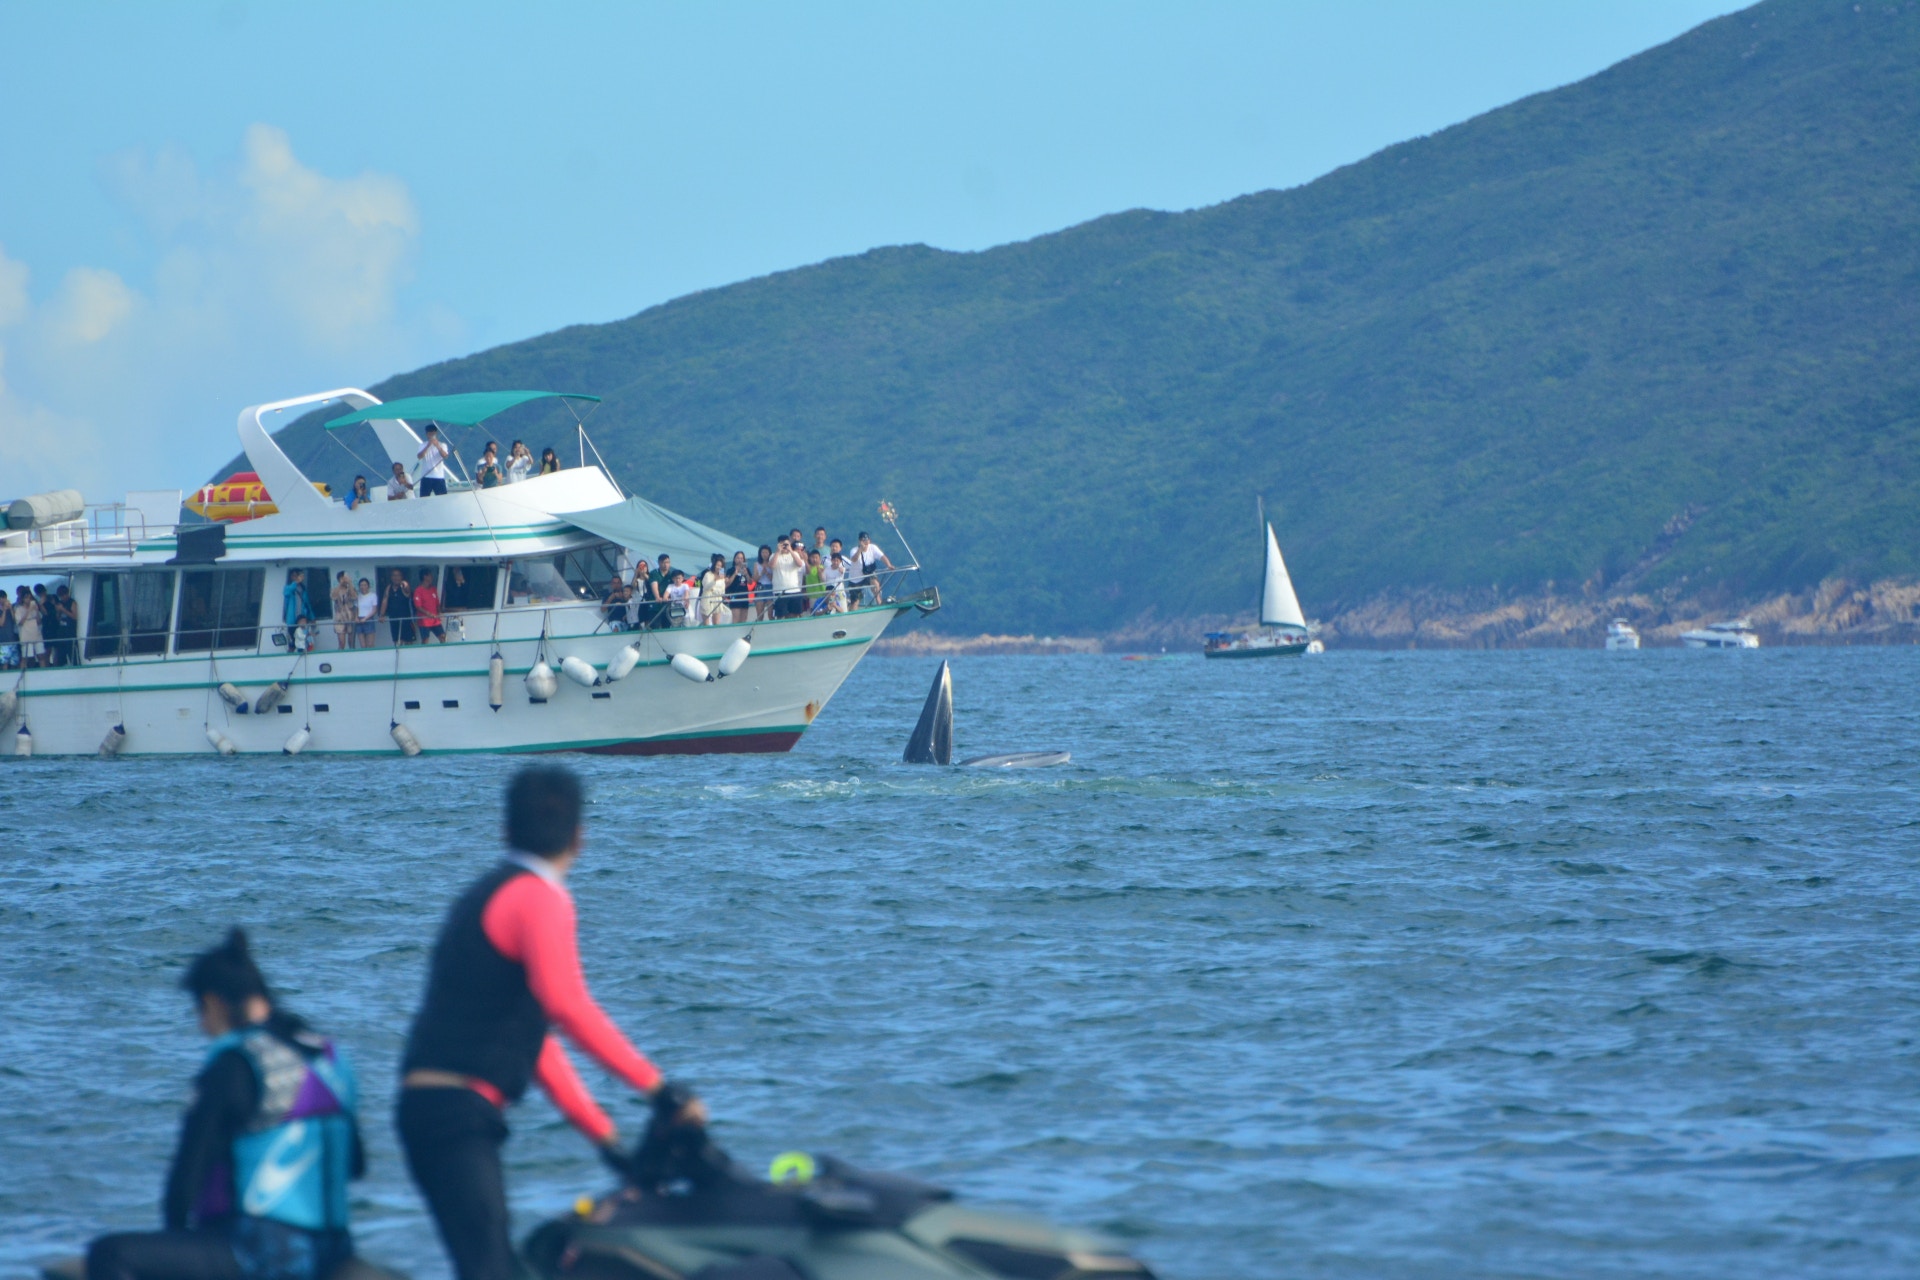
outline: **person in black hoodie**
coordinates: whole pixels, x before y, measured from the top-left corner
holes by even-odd
[[[202,1030],[213,1039],[185,1116],[165,1185],[162,1231],[111,1234],[93,1241],[87,1255],[87,1280],[321,1280],[352,1255],[346,1183],[365,1173],[365,1156],[355,1116],[357,1088],[352,1071],[333,1045],[295,1016],[276,1007],[242,930],[234,928],[222,943],[195,958],[180,984],[192,995]]]

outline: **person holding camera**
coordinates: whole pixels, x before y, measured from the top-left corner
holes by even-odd
[[[449,474],[446,463],[452,454],[452,449],[441,437],[437,426],[428,425],[425,430],[425,442],[417,454],[420,477],[417,494],[422,498],[446,494]]]
[[[704,1126],[705,1105],[682,1087],[666,1083],[658,1069],[623,1036],[587,991],[577,948],[575,914],[565,879],[582,850],[582,787],[576,775],[560,767],[522,768],[509,785],[506,810],[507,857],[473,883],[450,908],[434,946],[424,998],[407,1038],[396,1122],[409,1171],[427,1203],[459,1280],[511,1280],[515,1273],[501,1155],[508,1132],[504,1112],[536,1080],[569,1122],[595,1144],[605,1161],[625,1177],[631,1170],[614,1125],[588,1092],[551,1029],[556,1027],[579,1048],[655,1104],[656,1113],[674,1124]]]
[[[807,566],[807,557],[797,534],[779,539],[770,568],[774,596],[772,614],[775,619],[798,617],[806,611],[807,603],[803,590]]]

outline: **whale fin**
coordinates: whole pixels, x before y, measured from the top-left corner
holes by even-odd
[[[943,660],[929,693],[915,729],[903,755],[904,762],[946,765],[952,763],[953,745],[953,714],[950,670],[948,662]]]

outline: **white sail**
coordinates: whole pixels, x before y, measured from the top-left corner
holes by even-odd
[[[1295,627],[1304,630],[1306,623],[1277,542],[1272,526],[1269,522],[1266,526],[1267,545],[1260,620],[1262,625]]]

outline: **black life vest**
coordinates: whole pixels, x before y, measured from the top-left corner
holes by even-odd
[[[522,866],[505,861],[472,884],[451,907],[435,944],[423,1002],[410,1030],[401,1073],[424,1068],[484,1079],[508,1101],[520,1099],[529,1084],[549,1026],[545,1014],[528,983],[524,966],[503,956],[485,936],[482,920],[488,904],[499,890],[519,876],[535,874]]]

